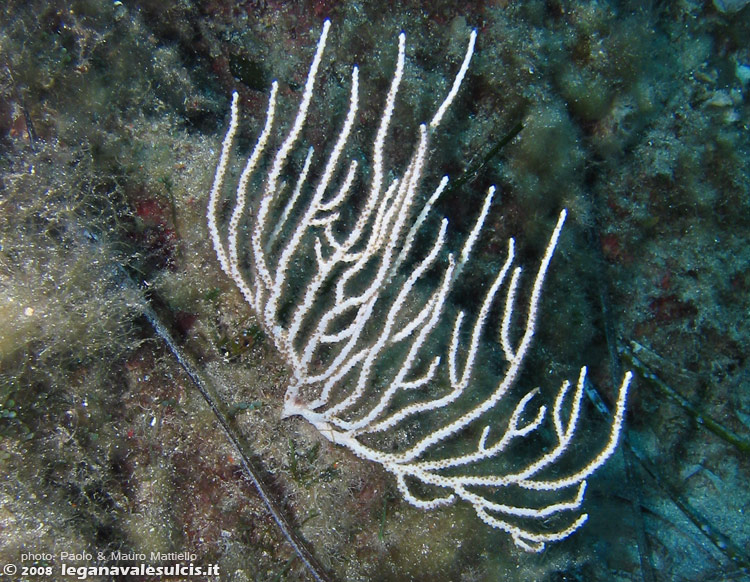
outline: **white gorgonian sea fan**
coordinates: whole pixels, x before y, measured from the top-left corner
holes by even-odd
[[[456,254],[446,251],[448,220],[431,220],[433,205],[449,183],[445,176],[431,192],[421,194],[430,143],[460,88],[473,54],[477,32],[472,32],[462,64],[449,91],[429,123],[420,125],[411,157],[402,173],[385,166],[384,153],[405,63],[405,34],[399,34],[397,62],[365,172],[359,170],[357,161],[341,162],[359,107],[358,67],[352,68],[350,102],[341,127],[328,129],[334,143],[327,155],[317,160],[312,147],[293,161],[309,111],[331,22],[325,21],[297,112],[284,136],[274,134],[278,82],[273,81],[264,126],[239,178],[225,221],[223,187],[238,121],[238,94],[233,94],[230,125],[223,143],[208,206],[208,228],[222,269],[235,283],[292,370],[293,378],[285,394],[283,417],[298,415],[310,422],[325,437],[392,473],[406,502],[427,510],[462,500],[471,504],[482,522],[509,533],[516,545],[528,551],[541,551],[547,542],[563,540],[587,520],[580,510],[588,477],[606,462],[618,445],[631,373],[623,378],[607,440],[582,460],[570,450],[577,434],[587,368],[582,368],[575,388],[565,380],[550,407],[539,403],[539,388],[523,392],[514,387],[532,342],[544,280],[567,213],[562,210],[534,277],[523,322],[517,320],[516,306],[521,267],[514,267],[514,240],[509,240],[503,266],[476,294],[475,305],[462,311],[453,300],[488,215],[495,190],[490,186],[472,229]],[[503,369],[491,387],[477,385],[477,364],[501,358],[483,340],[493,307],[499,314]],[[575,447],[589,451],[587,442]]]

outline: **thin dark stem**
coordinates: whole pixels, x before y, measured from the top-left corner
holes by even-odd
[[[238,453],[242,469],[247,478],[253,483],[258,493],[283,535],[316,581],[321,582],[333,582],[331,578],[295,531],[270,491],[261,474],[247,453],[236,432],[230,424],[218,401],[213,395],[208,383],[192,363],[187,355],[177,346],[170,333],[151,306],[147,305],[144,314],[148,322],[185,371],[210,407],[227,437]]]

